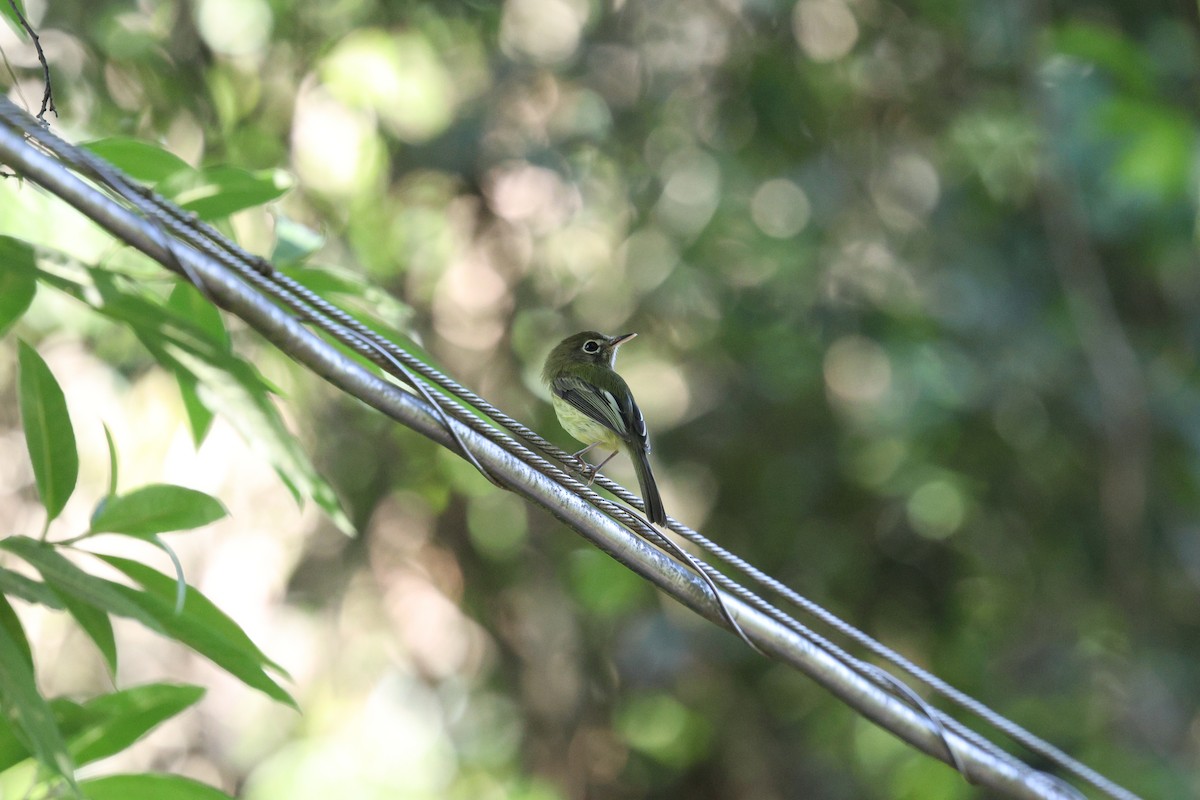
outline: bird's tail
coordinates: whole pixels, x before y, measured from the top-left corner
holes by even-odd
[[[666,525],[666,513],[645,451],[635,445],[629,448],[638,480],[647,518],[653,523],[662,525]]]

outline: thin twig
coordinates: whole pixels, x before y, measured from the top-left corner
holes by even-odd
[[[31,38],[44,73],[44,91],[40,109],[36,117],[42,124],[48,124],[45,119],[45,115],[48,110],[59,116],[54,102],[52,88],[51,77],[49,65],[40,42],[40,38],[22,13],[15,0],[9,0],[9,4],[22,27]]]

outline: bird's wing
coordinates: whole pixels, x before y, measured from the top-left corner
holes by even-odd
[[[590,418],[612,430],[625,440],[636,440],[645,443],[647,434],[643,416],[627,389],[618,396],[582,378],[573,376],[561,376],[550,382],[553,393]]]

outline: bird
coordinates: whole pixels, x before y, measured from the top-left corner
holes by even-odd
[[[546,359],[542,375],[552,394],[552,402],[559,422],[568,434],[586,446],[572,455],[584,465],[583,455],[599,445],[613,452],[588,472],[588,486],[605,465],[624,447],[632,460],[638,480],[646,515],[651,523],[662,525],[666,524],[666,514],[648,459],[650,448],[645,421],[628,385],[615,370],[615,360],[619,346],[634,338],[636,332],[610,336],[594,331],[584,331],[565,338],[553,348]]]

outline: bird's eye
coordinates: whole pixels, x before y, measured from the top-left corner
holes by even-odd
[[[599,352],[600,348],[600,344],[595,340],[588,340],[583,346],[584,352],[591,354]]]

